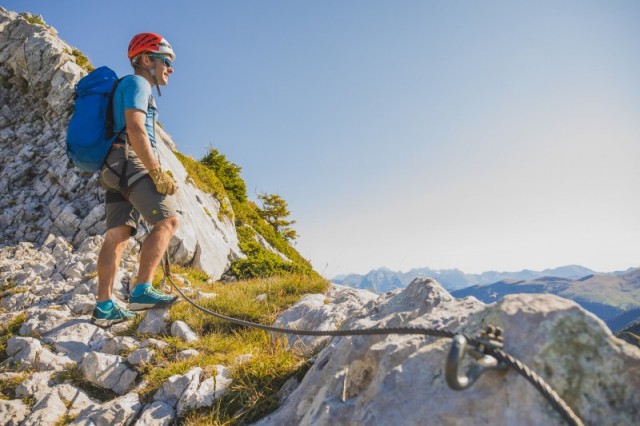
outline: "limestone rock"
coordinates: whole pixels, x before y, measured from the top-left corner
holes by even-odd
[[[146,315],[137,328],[138,333],[156,335],[167,333],[168,326],[169,312],[167,308],[155,308],[147,311]]]
[[[288,328],[298,329],[331,330],[335,329],[355,312],[363,311],[363,306],[376,300],[379,296],[368,291],[352,289],[342,286],[334,285],[328,295],[313,294],[304,296],[301,300],[282,314],[273,325]],[[331,339],[325,336],[308,336],[286,335],[290,347],[309,357],[320,349]]]
[[[194,375],[193,379],[189,385],[185,390],[177,406],[177,412],[180,413],[186,410],[213,406],[214,401],[222,396],[226,393],[228,387],[232,381],[228,369],[218,364],[215,368],[215,375],[205,380],[200,381],[201,371]],[[197,368],[191,371],[202,370]]]
[[[46,348],[36,339],[25,337],[13,336],[7,343],[7,347],[6,351],[9,356],[1,365],[13,366],[20,370],[25,370],[34,369],[37,371],[47,371],[51,370],[58,371],[64,370],[70,366],[75,364],[73,360],[65,356],[56,355]]]
[[[163,341],[152,338],[149,338],[142,342],[140,346],[141,348],[152,347],[153,347],[157,349],[162,350],[170,346],[169,345],[169,344]]]
[[[49,425],[54,424],[63,417],[67,410],[66,406],[57,393],[54,393],[47,395],[33,406],[30,414],[25,418],[21,424],[21,426],[32,426]]]
[[[140,346],[140,341],[134,337],[128,336],[115,336],[107,341],[103,347],[101,351],[108,354],[118,355],[123,352],[130,351],[134,350]]]
[[[199,378],[203,370],[201,368],[197,367],[182,375],[176,375],[169,377],[158,391],[154,394],[154,401],[161,401],[175,408],[186,390],[194,381],[197,382],[195,386],[196,390],[199,383]]]
[[[118,356],[94,352],[89,352],[84,357],[80,366],[83,375],[86,380],[100,387],[111,390],[121,395],[130,390],[137,375],[137,373],[127,367],[124,363],[124,359]]]
[[[134,425],[137,426],[167,426],[172,425],[176,417],[175,410],[169,405],[160,401],[155,401],[147,406],[146,405],[142,413]]]
[[[21,423],[30,412],[30,408],[21,400],[0,400],[0,424],[7,426],[19,426]]]
[[[79,426],[119,425],[127,425],[131,423],[142,409],[142,405],[137,394],[132,392],[103,404],[94,404],[81,411],[76,419],[70,425]]]
[[[172,336],[180,338],[187,342],[194,342],[199,340],[198,336],[195,333],[185,322],[181,321],[175,321],[171,327],[171,332]]]
[[[96,302],[95,296],[87,294],[74,294],[71,299],[67,304],[73,314],[91,314],[95,308]]]
[[[181,351],[176,354],[176,359],[179,360],[183,360],[200,355],[198,351],[194,349],[187,349],[182,351]]]
[[[149,364],[155,357],[155,351],[151,349],[146,348],[142,348],[136,350],[130,354],[127,358],[127,362],[128,362],[132,365],[136,366],[144,364]]]
[[[106,334],[104,330],[89,322],[89,317],[79,317],[67,321],[57,327],[45,335],[42,339],[47,343],[53,345],[58,352],[65,354],[76,362],[81,361],[85,353],[91,351],[90,342],[95,339],[99,339]]]
[[[317,355],[317,360],[298,387],[278,410],[260,421],[257,425],[392,424],[418,425],[427,422],[435,424],[469,424],[522,425],[561,424],[560,417],[532,386],[514,371],[485,373],[474,385],[463,391],[452,391],[446,383],[443,374],[444,359],[450,346],[450,340],[408,335],[338,337]],[[505,350],[518,358],[543,377],[587,424],[610,425],[635,424],[640,417],[640,396],[637,391],[640,385],[640,350],[612,336],[604,323],[572,302],[555,296],[527,294],[508,296],[495,304],[486,306],[474,299],[455,300],[434,281],[416,280],[402,292],[385,296],[366,312],[359,312],[345,321],[344,327],[405,326],[444,328],[473,335],[489,324],[505,328]]]

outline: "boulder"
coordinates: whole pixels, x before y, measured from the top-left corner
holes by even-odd
[[[115,355],[111,355],[98,352],[89,352],[84,357],[80,365],[80,369],[85,379],[97,386],[114,391],[116,393],[121,395],[130,390],[138,374],[126,366],[122,357]]]
[[[172,336],[177,337],[187,342],[194,342],[200,340],[196,334],[185,322],[181,321],[175,321],[171,327],[171,332]]]
[[[146,315],[139,325],[137,331],[142,334],[158,335],[167,333],[168,328],[169,312],[168,308],[155,308],[147,311]]]
[[[450,340],[416,335],[388,335],[384,336],[360,336],[337,338],[318,354],[317,360],[296,389],[278,410],[260,421],[257,425],[338,424],[469,424],[522,425],[561,424],[560,416],[532,385],[513,370],[502,372],[490,371],[483,374],[475,384],[460,392],[448,387],[443,375],[444,360],[451,345]],[[490,324],[504,329],[504,350],[527,364],[552,386],[586,424],[611,425],[636,424],[640,416],[640,350],[614,337],[603,322],[571,301],[550,295],[525,294],[509,296],[494,304],[486,306],[474,299],[455,300],[436,283],[430,280],[415,280],[404,291],[385,296],[367,312],[358,311],[344,323],[343,328],[406,326],[447,329],[473,336]]]

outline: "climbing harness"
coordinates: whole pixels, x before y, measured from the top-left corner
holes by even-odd
[[[471,386],[486,370],[505,370],[511,367],[530,382],[565,420],[571,426],[584,426],[583,422],[549,385],[532,370],[519,360],[503,350],[503,339],[502,330],[496,327],[488,326],[478,337],[474,338],[461,334],[439,329],[418,327],[392,327],[361,329],[315,330],[295,329],[265,325],[226,316],[215,312],[201,306],[187,296],[172,279],[168,253],[165,252],[162,264],[164,274],[163,283],[168,280],[181,297],[195,308],[209,315],[235,324],[277,333],[310,336],[342,336],[385,335],[393,334],[404,335],[421,335],[452,339],[452,345],[445,364],[445,378],[449,386],[455,390],[462,390]],[[467,351],[476,361],[465,374],[460,371],[461,363]]]

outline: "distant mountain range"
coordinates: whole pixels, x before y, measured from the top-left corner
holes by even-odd
[[[481,274],[466,274],[458,269],[434,270],[427,268],[413,269],[407,272],[396,272],[386,268],[379,268],[364,275],[352,274],[336,277],[332,281],[339,284],[381,293],[405,287],[416,278],[430,277],[435,279],[456,297],[473,296],[486,303],[491,303],[508,294],[525,293],[550,293],[573,300],[605,321],[611,330],[617,331],[640,319],[640,268],[610,273],[599,273],[578,265],[570,265],[541,271],[525,270],[517,272],[485,272]]]
[[[591,274],[579,279],[571,279],[555,277],[544,277],[528,280],[507,279],[491,284],[476,285],[451,292],[452,295],[458,298],[473,296],[487,303],[492,303],[508,294],[525,293],[549,293],[573,300],[605,321],[611,330],[615,332],[635,321],[640,319],[640,269],[632,269],[620,275],[597,275]]]
[[[532,280],[536,278],[547,276],[572,279],[578,279],[592,274],[605,275],[618,275],[627,272],[599,273],[579,265],[569,265],[551,269],[547,269],[542,271],[524,270],[517,272],[501,272],[491,271],[478,274],[467,274],[458,269],[433,270],[427,267],[412,269],[407,272],[396,272],[384,267],[373,270],[364,275],[356,274],[341,275],[331,279],[334,283],[381,293],[405,287],[416,278],[423,278],[430,277],[435,279],[446,289],[450,291],[460,289],[474,285],[494,283],[505,279],[526,280]]]

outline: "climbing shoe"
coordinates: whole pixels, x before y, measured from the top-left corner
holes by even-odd
[[[93,315],[91,321],[94,324],[101,327],[107,327],[112,325],[118,323],[132,319],[136,317],[136,314],[115,304],[114,303],[112,309],[108,311],[104,311],[97,306],[94,308]]]
[[[136,294],[135,290],[129,297],[129,310],[135,311],[158,307],[172,305],[178,298],[177,294],[173,296],[162,293],[151,286],[149,286],[143,290],[140,294]]]

